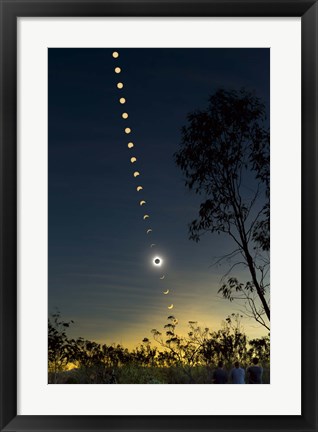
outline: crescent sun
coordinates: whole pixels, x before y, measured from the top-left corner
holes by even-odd
[[[152,229],[149,229],[145,232],[148,234],[152,232]]]
[[[172,303],[169,307],[168,305],[168,309],[173,309],[174,305]]]
[[[165,276],[164,274],[162,277],[159,278],[162,280],[166,277]]]
[[[155,244],[151,244],[150,246],[151,248],[155,246]]]
[[[165,295],[169,293],[169,289],[168,289],[162,293],[165,294]]]
[[[145,203],[146,205],[146,201],[142,200],[140,202],[140,206],[144,205]]]
[[[135,176],[133,177],[136,177],[140,175],[141,174],[137,171],[135,171],[133,175]]]
[[[143,217],[144,220],[148,219],[149,217],[148,213],[147,215],[146,213]]]
[[[144,188],[142,186],[138,186],[137,189],[138,192],[142,190]]]

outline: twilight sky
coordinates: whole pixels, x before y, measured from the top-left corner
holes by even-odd
[[[179,321],[179,333],[185,333],[188,320],[197,321],[202,326],[217,329],[228,314],[236,311],[237,306],[221,298],[217,293],[221,277],[228,268],[211,266],[214,258],[233,250],[233,243],[225,236],[207,235],[198,243],[188,240],[188,223],[196,218],[201,198],[185,189],[182,171],[174,164],[173,154],[178,148],[181,136],[181,127],[186,124],[186,117],[189,112],[206,107],[209,95],[219,88],[253,90],[265,103],[269,112],[269,49],[117,49],[120,55],[115,61],[111,49],[51,49],[49,53],[49,275],[49,312],[59,309],[65,320],[73,319],[75,323],[69,332],[69,336],[82,337],[109,344],[115,342],[130,348],[137,345],[145,337],[151,337],[151,328],[162,329],[168,315],[173,314]],[[252,321],[243,318],[243,325],[249,337],[257,337],[267,333]],[[153,267],[152,260],[157,254],[164,259],[163,267]],[[236,270],[235,274],[243,280],[249,280],[242,271]],[[126,148],[129,141],[135,142],[134,150]],[[126,97],[126,105],[119,104],[119,97]],[[131,127],[131,135],[125,135],[124,127]],[[125,111],[130,115],[126,121],[120,117]],[[120,81],[125,85],[121,91],[115,86]],[[123,71],[118,75],[113,71],[119,65]],[[138,203],[142,198],[147,202],[142,208]],[[138,178],[132,177],[135,170],[141,172]],[[136,163],[129,162],[132,155],[138,159]],[[142,220],[145,213],[151,215],[147,221]],[[137,192],[136,186],[143,185],[143,191]],[[148,228],[154,230],[150,235],[145,234]],[[170,304],[174,304],[173,310],[166,309]],[[163,295],[163,291],[168,289],[170,294]],[[158,279],[165,273],[165,280]],[[152,242],[157,246],[150,248]]]

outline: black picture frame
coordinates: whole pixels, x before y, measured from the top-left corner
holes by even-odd
[[[0,0],[1,22],[1,138],[0,146],[1,152],[0,236],[1,276],[1,303],[0,426],[1,431],[174,431],[241,431],[246,430],[261,431],[317,431],[317,317],[317,175],[317,12],[317,2],[312,0],[212,0],[148,1],[64,0],[60,1],[48,0],[37,1],[25,0]],[[301,17],[302,83],[302,235],[302,384],[301,392],[302,414],[298,416],[87,416],[17,416],[17,161],[17,17],[89,17],[93,16],[166,16],[263,17]]]

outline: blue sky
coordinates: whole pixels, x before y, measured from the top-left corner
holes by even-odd
[[[122,343],[129,348],[136,345],[155,328],[162,329],[170,312],[166,306],[174,304],[173,314],[179,319],[180,331],[185,331],[188,320],[198,321],[201,325],[216,329],[224,318],[235,310],[235,306],[217,295],[221,277],[227,267],[212,267],[214,258],[232,250],[233,245],[226,236],[207,235],[198,243],[188,240],[188,223],[196,217],[201,198],[185,189],[182,172],[174,163],[173,156],[181,140],[181,127],[186,124],[187,113],[207,107],[208,98],[217,88],[238,89],[244,87],[262,98],[269,111],[269,49],[120,49],[118,60],[113,59],[111,49],[49,49],[49,297],[49,311],[60,310],[64,319],[73,319],[75,323],[69,334],[107,343]],[[256,324],[245,319],[243,324],[250,337],[265,334]],[[160,255],[164,261],[160,269],[151,265],[154,255]],[[132,151],[126,147],[130,139],[136,145]],[[129,114],[127,121],[120,118],[123,110]],[[123,82],[125,88],[118,90],[116,86],[117,81]],[[119,104],[118,100],[123,95],[127,101],[125,105]],[[123,131],[128,126],[133,130],[128,137]],[[136,168],[142,174],[136,179],[132,176]],[[248,276],[239,270],[235,274],[243,279]],[[136,164],[130,164],[130,156],[137,156]],[[123,69],[120,74],[113,73],[117,65]],[[138,184],[143,185],[143,192],[135,191]],[[139,199],[145,199],[147,205],[140,207]],[[151,216],[146,222],[142,218],[145,213]],[[146,228],[150,228],[154,231],[147,236]],[[171,290],[167,296],[161,293],[166,289]],[[158,278],[163,274],[167,275],[163,281]],[[157,246],[150,248],[152,242]]]

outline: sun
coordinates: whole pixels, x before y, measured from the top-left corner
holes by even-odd
[[[153,259],[153,264],[156,266],[160,267],[162,264],[162,260],[163,262],[162,258],[161,258],[157,256]]]

